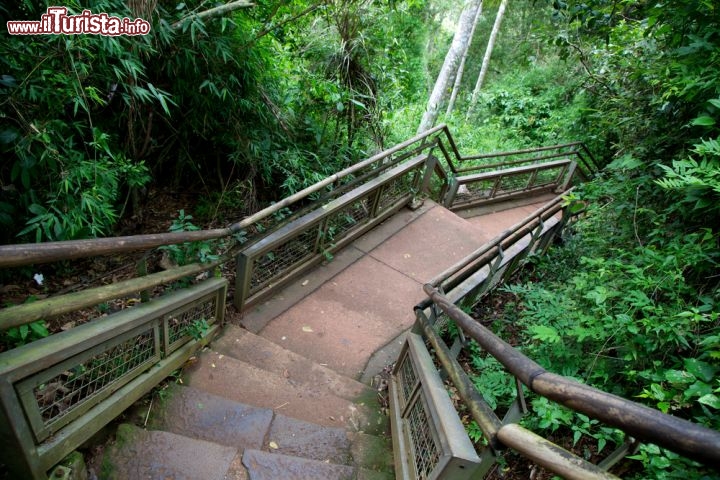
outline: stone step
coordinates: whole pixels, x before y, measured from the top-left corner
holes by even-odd
[[[392,465],[392,455],[389,439],[355,432],[347,432],[341,428],[323,426],[299,420],[280,414],[275,415],[270,409],[254,407],[223,398],[191,387],[172,384],[163,392],[163,398],[154,406],[147,425],[148,430],[161,430],[196,439],[203,440],[239,449],[254,449],[345,465],[357,464],[368,469],[383,470]]]
[[[295,419],[278,413],[272,422],[264,450],[269,452],[315,460],[328,463],[347,465],[353,465],[353,460],[351,453],[351,443],[345,430],[341,428],[323,426]]]
[[[283,375],[267,371],[229,356],[209,350],[201,353],[195,363],[185,369],[186,384],[198,389],[233,401],[273,410],[277,413],[320,425],[374,434],[381,434],[387,431],[387,419],[381,412],[374,395],[368,398],[360,398],[355,402],[335,395],[323,385],[308,384],[296,385]]]
[[[355,380],[340,374],[301,355],[286,349],[279,345],[240,327],[228,325],[220,338],[214,341],[212,346],[214,351],[234,358],[253,365],[264,370],[285,376],[293,384],[309,384],[323,386],[336,395],[350,400],[354,400],[364,395],[369,395],[369,387]]]
[[[172,384],[164,391],[162,399],[153,410],[147,428],[154,430],[162,430],[200,440],[204,440],[239,449],[262,449],[273,418],[273,410],[246,405],[187,386]]]
[[[320,479],[327,480],[352,480],[354,475],[353,467],[328,463],[320,461],[249,449],[243,453],[242,461],[248,472],[251,480],[316,480]]]
[[[228,478],[247,478],[241,463],[238,449],[163,431],[147,431],[133,425],[123,424],[118,427],[115,442],[105,451],[100,478],[116,480],[163,479],[171,478],[175,480],[224,480]]]

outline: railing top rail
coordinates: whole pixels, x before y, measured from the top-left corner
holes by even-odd
[[[580,146],[584,144],[581,142],[570,142],[572,143],[561,144],[549,146],[537,147],[532,148],[501,152],[495,152],[484,154],[473,155],[462,157],[463,161],[504,157],[532,153],[547,151]]]
[[[551,217],[555,214],[562,208],[562,204],[565,200],[562,196],[558,196],[550,202],[499,234],[491,240],[464,258],[457,262],[438,274],[427,283],[434,287],[438,287],[445,281],[471,264],[481,257],[504,243],[508,238],[513,236],[525,227],[541,219],[544,220]],[[567,193],[573,190],[569,189]]]
[[[565,158],[566,159],[556,160],[550,162],[538,163],[533,163],[529,165],[522,165],[504,169],[475,173],[461,177],[458,177],[458,180],[471,181],[475,181],[493,178],[500,176],[505,176],[514,174],[523,173],[534,170],[545,170],[554,168],[572,163],[572,160]],[[510,166],[506,164],[505,166]]]
[[[75,259],[100,255],[115,254],[187,242],[213,240],[230,236],[243,230],[281,210],[307,198],[311,195],[373,164],[384,160],[414,144],[422,141],[427,148],[438,146],[450,170],[457,175],[459,171],[457,165],[467,160],[507,156],[537,151],[543,151],[566,147],[579,146],[589,155],[587,148],[579,142],[562,145],[462,157],[446,124],[440,124],[405,141],[342,170],[225,228],[187,232],[172,232],[94,239],[47,242],[40,244],[20,244],[0,246],[0,268],[5,268],[52,262],[67,259]],[[450,152],[446,147],[441,135],[450,146]]]
[[[687,457],[712,465],[720,465],[720,433],[702,426],[639,404],[580,383],[572,379],[551,373],[513,347],[468,315],[430,284],[425,284],[424,290],[433,302],[486,351],[494,357],[511,373],[532,391],[574,410],[618,428],[638,439],[664,447]]]

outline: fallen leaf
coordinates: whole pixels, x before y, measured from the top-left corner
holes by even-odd
[[[279,449],[279,447],[277,443],[273,441],[271,441],[268,446],[272,449]]]
[[[75,327],[76,322],[75,321],[71,321],[67,323],[66,323],[59,328],[63,331],[66,331],[71,329]]]
[[[302,331],[308,333],[312,333],[313,331],[313,329],[309,326],[303,326],[302,329]]]
[[[309,282],[309,280],[306,280],[301,283],[302,286],[306,286]]]
[[[286,379],[290,377],[290,374],[288,370],[286,368],[283,372],[283,375]]]

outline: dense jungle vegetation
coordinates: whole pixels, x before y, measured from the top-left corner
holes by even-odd
[[[224,225],[296,191],[348,165],[414,135],[463,8],[462,2],[427,0],[258,1],[251,7],[204,19],[192,15],[217,5],[205,0],[97,0],[91,10],[149,20],[152,34],[138,37],[60,36],[1,36],[0,53],[0,243],[74,239],[140,231],[153,191],[191,192],[197,203],[187,206],[202,225]],[[670,0],[663,2],[616,0],[512,0],[509,4],[476,107],[468,105],[499,3],[488,0],[478,21],[455,109],[437,120],[448,123],[464,154],[583,140],[606,167],[600,175],[571,194],[587,202],[588,212],[568,237],[503,292],[510,299],[493,328],[501,335],[509,324],[522,350],[550,370],[720,430],[719,228],[720,214],[720,9],[714,0]],[[564,436],[588,456],[621,440],[619,433],[536,398],[527,424],[548,436]],[[643,445],[625,474],[639,478],[712,478],[712,471],[652,445]],[[513,388],[499,378],[497,365],[478,354],[476,383],[499,396]],[[0,6],[2,20],[38,20],[48,5],[26,0]],[[63,4],[77,14],[86,4],[73,0]],[[152,226],[151,231],[167,230],[168,224]]]

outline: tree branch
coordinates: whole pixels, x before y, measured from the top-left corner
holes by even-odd
[[[258,41],[259,39],[273,31],[273,30],[298,19],[305,15],[310,13],[322,5],[322,2],[317,4],[312,5],[301,12],[288,19],[281,22],[275,25],[271,25],[267,27],[259,33],[250,41],[248,45],[251,45]]]
[[[198,13],[194,13],[183,18],[171,25],[173,29],[179,29],[188,21],[195,19],[206,19],[224,15],[225,14],[241,8],[251,7],[256,5],[249,0],[237,0],[224,5],[223,5]]]

